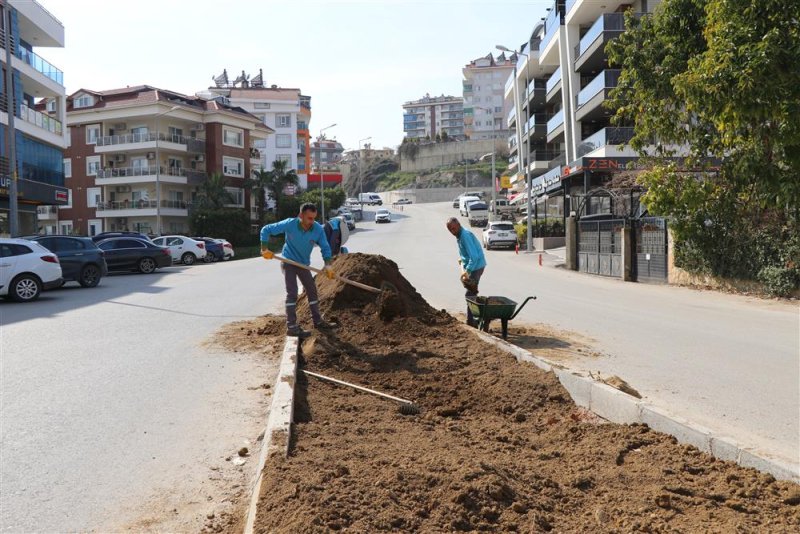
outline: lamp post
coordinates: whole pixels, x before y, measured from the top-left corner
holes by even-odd
[[[156,229],[159,235],[163,235],[163,230],[161,220],[161,198],[160,175],[161,168],[160,163],[159,142],[160,138],[159,123],[160,117],[180,108],[180,106],[175,105],[169,109],[155,115],[155,125],[156,135],[155,140],[156,144],[155,148],[156,170],[156,200],[157,204],[156,209]]]
[[[326,130],[336,126],[338,124],[334,123],[320,130],[318,138],[318,166],[320,174],[320,193],[321,197],[320,201],[321,217],[321,221],[323,225],[325,224],[324,197],[324,174],[321,155],[322,153],[322,146],[323,132]]]
[[[358,140],[358,150],[359,148],[358,157],[359,183],[359,204],[361,208],[363,218],[363,167],[361,147],[362,142],[366,141],[371,140],[371,136],[366,138]]]
[[[526,193],[526,208],[527,229],[526,252],[530,254],[533,250],[532,243],[531,197],[531,180],[529,164],[530,162],[530,143],[529,141],[525,161]],[[517,71],[515,63],[514,72],[514,84],[517,116],[518,151],[519,161],[518,167],[523,164],[522,157],[522,141],[520,121],[521,109],[522,108],[516,79]],[[498,45],[495,47],[499,50],[525,56],[527,58],[525,71],[526,105],[527,103],[527,89],[529,82],[529,74],[530,58],[529,54],[519,51],[512,50],[502,45]],[[527,106],[526,121],[526,125],[530,118],[530,106]]]
[[[475,109],[480,109],[491,115],[492,125],[492,140],[493,144],[491,156],[491,175],[492,183],[491,200],[492,212],[496,218],[496,213],[497,209],[496,202],[496,193],[495,160],[496,146],[495,131],[493,111],[489,109],[479,106],[474,106]]]

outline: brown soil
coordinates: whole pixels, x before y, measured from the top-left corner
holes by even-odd
[[[800,487],[708,456],[642,425],[599,424],[595,418],[575,406],[553,375],[524,364],[473,336],[448,315],[430,308],[390,261],[382,257],[351,254],[339,258],[334,266],[338,273],[377,287],[385,280],[395,285],[405,308],[390,320],[382,319],[375,295],[322,278],[317,279],[324,313],[342,326],[305,342],[301,367],[414,401],[423,409],[419,416],[402,416],[396,403],[299,374],[297,382],[296,423],[290,458],[274,458],[266,467],[256,526],[258,532],[394,531],[605,532],[641,531],[796,532],[800,527]]]

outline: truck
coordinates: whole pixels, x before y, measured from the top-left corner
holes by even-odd
[[[377,205],[379,206],[383,204],[381,197],[377,193],[371,192],[366,193],[361,193],[359,196],[359,202],[364,204],[371,205]]]
[[[504,198],[499,198],[494,201],[494,205],[490,203],[489,207],[489,211],[497,216],[498,219],[512,218],[516,210],[516,207],[510,204],[508,200]]]
[[[484,227],[489,223],[488,206],[484,201],[470,202],[467,207],[467,218],[471,227]]]

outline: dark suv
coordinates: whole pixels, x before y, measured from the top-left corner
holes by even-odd
[[[150,237],[144,234],[138,232],[122,231],[115,231],[113,232],[105,232],[92,236],[90,239],[96,243],[98,243],[103,240],[112,238],[125,237],[130,237],[140,239],[147,241],[151,241]]]
[[[84,237],[53,235],[31,237],[29,239],[37,242],[57,255],[62,268],[64,281],[75,281],[84,287],[94,287],[98,285],[102,277],[108,274],[107,264],[103,253],[91,239]]]

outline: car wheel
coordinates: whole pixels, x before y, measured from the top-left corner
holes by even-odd
[[[214,254],[212,253],[206,253],[206,254],[203,258],[203,262],[206,263],[212,263],[214,260]]]
[[[181,262],[185,265],[189,266],[193,265],[196,261],[196,257],[193,253],[189,252],[183,254],[181,258]]]
[[[157,265],[153,259],[148,257],[140,259],[138,265],[138,269],[141,273],[148,274],[153,273],[156,269]]]
[[[91,287],[95,287],[99,284],[101,277],[100,269],[95,264],[86,264],[81,271],[80,276],[78,281],[82,287],[88,288]]]
[[[228,261],[232,258],[231,257],[230,255],[226,255],[223,257],[223,261]]]
[[[11,283],[9,290],[9,294],[12,299],[17,302],[30,302],[36,300],[39,296],[41,292],[41,284],[39,280],[36,276],[28,274],[22,274],[15,278]]]

